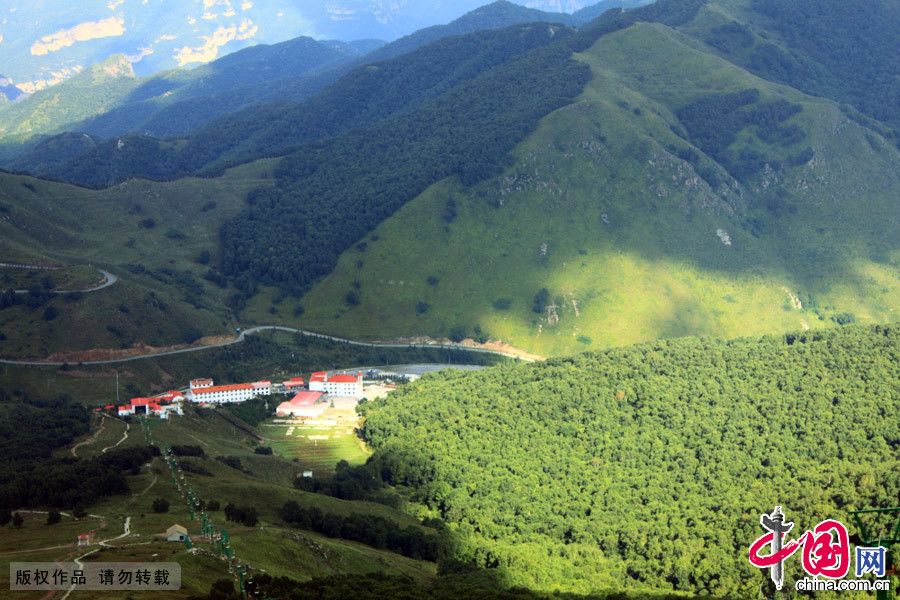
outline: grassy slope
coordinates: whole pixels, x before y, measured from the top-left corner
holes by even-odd
[[[185,328],[190,325],[205,333],[224,333],[231,327],[231,317],[224,305],[228,293],[201,278],[208,268],[193,261],[203,249],[211,252],[214,264],[219,224],[239,211],[249,190],[269,183],[274,162],[266,160],[238,167],[215,179],[186,179],[169,182],[130,181],[104,190],[92,190],[0,172],[0,203],[5,209],[0,216],[0,261],[48,261],[65,264],[90,264],[110,270],[121,277],[118,284],[73,302],[58,297],[50,303],[61,312],[54,322],[43,321],[40,310],[31,311],[21,306],[0,311],[0,329],[9,339],[0,343],[2,356],[44,356],[63,349],[112,348],[141,344],[162,345],[182,342]],[[191,290],[169,278],[163,282],[146,274],[133,274],[125,266],[139,264],[150,270],[189,271],[203,288],[196,308],[184,300]],[[157,225],[151,229],[143,228],[138,223],[151,217]],[[110,324],[123,333],[118,336],[105,328]],[[9,271],[12,279],[22,275]]]
[[[449,180],[436,185],[380,226],[365,251],[348,250],[334,273],[305,296],[303,324],[316,330],[373,337],[418,334],[445,335],[453,326],[481,327],[496,338],[547,355],[688,334],[737,336],[829,325],[836,313],[851,312],[862,322],[893,320],[899,304],[896,195],[900,156],[878,136],[848,121],[835,105],[759,79],[697,47],[698,43],[662,26],[642,24],[603,38],[580,57],[592,67],[594,77],[579,101],[546,117],[536,132],[515,151],[515,165],[503,176],[470,190]],[[712,191],[688,165],[665,149],[688,145],[669,129],[679,125],[672,112],[700,96],[758,88],[767,99],[785,98],[804,107],[790,122],[804,128],[817,157],[802,167],[758,178],[747,185]],[[532,295],[546,286],[558,308],[559,324],[532,312]],[[762,207],[774,194],[795,204],[796,212],[773,215]],[[349,309],[341,302],[357,278],[361,284],[361,305]],[[442,218],[449,195],[456,199],[459,215],[449,226]],[[746,224],[752,218],[765,220],[767,231],[756,239]],[[491,304],[502,297],[513,301],[510,310],[496,310]],[[716,235],[719,228],[730,234],[732,246],[725,246]],[[417,315],[415,305],[421,299],[432,306],[424,315]],[[742,133],[736,146],[760,145]],[[783,158],[784,150],[767,147],[767,155]],[[789,295],[799,296],[804,308],[797,310]],[[426,284],[429,274],[440,278],[437,286]]]
[[[188,474],[189,481],[202,499],[217,499],[222,504],[255,505],[260,513],[260,527],[250,528],[227,522],[222,511],[210,513],[213,523],[230,531],[236,555],[246,564],[274,575],[286,575],[299,580],[335,574],[383,572],[406,575],[422,582],[434,577],[435,565],[344,540],[328,538],[315,533],[283,527],[277,513],[283,503],[291,498],[306,507],[316,506],[325,512],[344,514],[355,512],[376,515],[407,525],[416,524],[415,518],[382,505],[364,502],[349,502],[294,490],[290,484],[297,467],[294,463],[274,456],[259,456],[252,453],[253,439],[214,412],[195,413],[190,409],[185,417],[165,421],[151,420],[153,435],[159,444],[174,443],[201,445],[209,458],[189,460],[211,471],[212,476]],[[182,564],[185,587],[180,591],[159,598],[183,598],[193,594],[206,594],[214,580],[229,577],[224,563],[211,558],[189,555],[182,545],[151,541],[153,536],[176,522],[186,526],[191,534],[199,535],[199,524],[191,520],[162,460],[157,458],[152,465],[158,473],[146,472],[129,478],[129,485],[135,496],[110,498],[90,508],[89,513],[104,516],[104,520],[90,519],[78,524],[66,517],[59,525],[47,526],[43,515],[30,516],[21,530],[5,527],[0,539],[0,586],[7,586],[7,563],[14,560],[52,560],[79,555],[72,546],[35,552],[31,550],[73,543],[76,534],[96,528],[100,540],[120,534],[125,517],[131,516],[131,530],[140,536],[118,544],[129,547],[102,552],[91,559],[106,561],[171,560]],[[220,455],[239,456],[245,472],[237,471],[212,458]],[[129,438],[123,446],[144,444],[140,425],[133,421]],[[164,514],[153,513],[150,506],[154,498],[166,498],[170,503],[170,511]],[[85,445],[79,455],[90,456],[98,448]],[[126,598],[126,591],[98,596],[105,598]],[[97,446],[108,443],[108,436],[100,435]]]

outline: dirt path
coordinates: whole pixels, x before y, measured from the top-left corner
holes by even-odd
[[[126,427],[122,438],[115,444],[111,446],[106,447],[101,450],[101,454],[105,454],[109,450],[117,447],[128,439],[130,427],[130,423],[126,421],[125,423]]]
[[[74,561],[81,569],[83,566],[82,560],[87,557],[98,552],[102,548],[109,548],[113,547],[109,543],[126,537],[130,535],[130,524],[131,518],[129,515],[124,522],[124,532],[117,536],[103,540],[98,543],[99,547],[89,551],[74,559]],[[73,584],[62,597],[62,600],[66,600],[75,588]]]
[[[77,449],[83,446],[95,443],[98,437],[103,431],[106,421],[106,415],[101,413],[101,421],[100,426],[97,430],[91,437],[76,444],[71,447],[70,451],[73,457],[77,458]]]
[[[63,295],[77,293],[89,293],[98,291],[114,285],[119,280],[118,276],[102,269],[96,269],[105,277],[102,283],[92,287],[78,290],[52,290],[50,293],[54,295]],[[28,294],[30,290],[13,290],[15,294]]]

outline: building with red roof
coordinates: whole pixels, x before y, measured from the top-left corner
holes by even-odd
[[[214,386],[192,387],[190,393],[191,399],[195,402],[201,402],[215,404],[242,402],[259,396],[270,395],[272,391],[272,385],[270,381],[257,381],[259,382],[226,385]]]
[[[308,391],[303,391],[298,393],[289,401],[281,403],[276,410],[276,416],[281,417],[293,417],[310,418],[320,416],[327,408],[329,404],[320,401],[324,395],[322,392]]]
[[[363,376],[361,372],[354,375],[344,373],[334,374],[330,376],[325,372],[316,372],[311,375],[309,389],[312,391],[320,391],[331,395],[359,399],[363,397]]]

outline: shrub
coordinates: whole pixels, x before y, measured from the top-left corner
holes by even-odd
[[[52,306],[47,306],[43,312],[43,319],[46,321],[53,321],[58,315],[58,309]]]
[[[449,332],[449,337],[452,342],[458,343],[465,339],[466,335],[466,331],[464,326],[456,326]]]
[[[156,498],[152,503],[152,508],[153,512],[158,513],[164,513],[168,512],[170,506],[169,502],[165,499],[161,498]]]
[[[217,511],[220,509],[220,505],[219,501],[215,500],[211,500],[207,502],[206,506],[206,510],[209,511]]]
[[[426,313],[430,309],[430,305],[424,301],[419,301],[416,305],[416,313],[420,315]]]
[[[143,219],[138,223],[139,227],[146,229],[152,229],[156,227],[156,221],[152,218],[148,217],[148,218]]]
[[[512,304],[512,300],[507,298],[500,298],[493,301],[492,305],[495,310],[499,310],[504,311],[509,310]]]
[[[546,309],[547,303],[549,299],[549,292],[547,288],[541,288],[535,295],[533,299],[533,312],[540,314],[543,314]]]
[[[49,525],[53,525],[59,523],[61,520],[61,516],[60,511],[52,510],[48,512],[46,524]]]
[[[272,455],[273,451],[271,447],[261,446],[259,446],[254,449],[254,453],[256,454],[263,455]]]
[[[347,305],[352,306],[356,306],[360,303],[360,299],[359,294],[355,291],[351,290],[346,294],[345,299]]]
[[[202,250],[199,254],[195,260],[198,263],[202,265],[206,265],[210,263],[211,259],[211,253],[207,250]]]
[[[834,322],[841,326],[845,326],[854,323],[856,320],[854,313],[845,312],[832,316],[831,318]]]
[[[12,515],[10,509],[0,509],[0,527],[6,526],[12,519]]]
[[[437,286],[439,282],[439,278],[434,275],[429,275],[426,280],[429,285],[433,286]]]
[[[23,517],[17,512],[12,515],[12,524],[14,528],[21,528],[24,522]]]
[[[87,515],[87,511],[85,507],[81,505],[76,505],[72,510],[72,514],[74,518],[79,519],[83,518]]]

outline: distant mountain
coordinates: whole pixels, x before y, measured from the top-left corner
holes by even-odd
[[[123,55],[115,55],[89,68],[53,87],[38,92],[7,107],[0,114],[0,138],[5,141],[24,140],[36,135],[62,130],[66,124],[77,122],[87,117],[110,110],[120,104],[134,88],[138,81],[135,77],[131,63]]]
[[[429,26],[449,22],[480,5],[482,0],[394,0],[390,2],[366,0],[334,0],[327,2],[290,2],[286,0],[209,0],[189,2],[172,2],[164,0],[108,0],[104,2],[32,2],[24,0],[9,0],[0,7],[0,60],[5,74],[23,91],[30,93],[53,85],[115,54],[127,56],[141,77],[177,67],[203,64],[250,45],[277,43],[300,36],[339,40],[374,39],[393,40]],[[567,3],[567,11],[586,2]]]
[[[378,41],[344,42],[316,42],[308,38],[246,49],[190,71],[172,71],[143,80],[114,108],[104,107],[103,113],[79,122],[70,121],[32,134],[70,129],[87,134],[97,140],[133,133],[157,137],[184,136],[218,117],[238,111],[252,104],[298,102],[310,97],[360,65],[397,57],[443,38],[531,22],[568,22],[574,20],[572,15],[546,13],[501,0],[479,8],[446,25],[431,27],[381,47]],[[7,165],[37,173],[48,173],[53,162],[85,150],[84,138],[65,136],[49,143],[39,142],[30,146],[26,155],[12,161],[15,150],[7,150]],[[234,122],[245,120],[258,121],[258,117],[251,113],[234,115]],[[27,118],[27,104],[18,111],[21,116],[0,117],[0,121]],[[235,124],[218,123],[215,128],[235,129]],[[75,140],[76,144],[69,153],[65,151],[66,143]],[[232,145],[245,144],[243,138]]]
[[[422,29],[388,44],[368,56],[366,60],[375,61],[395,57],[437,40],[450,36],[467,34],[477,31],[502,28],[521,23],[544,22],[571,23],[572,15],[546,12],[521,6],[505,0],[498,0],[487,5],[480,7],[445,25],[436,25]]]
[[[143,79],[136,78],[126,57],[114,57],[54,87],[38,92],[0,113],[0,139],[8,144],[23,141],[33,136],[71,129],[99,138],[106,138],[132,131],[161,136],[182,134],[214,118],[260,100],[283,82],[348,62],[381,43],[373,41],[350,43],[335,41],[320,42],[304,37],[272,45],[259,45],[239,51],[191,70],[173,70]],[[53,142],[58,149],[65,140]],[[110,64],[118,65],[111,71]]]
[[[572,23],[577,24],[584,24],[600,16],[605,12],[612,9],[617,8],[631,9],[649,4],[654,0],[603,0],[595,4],[589,4],[582,8],[574,12],[571,16]]]

